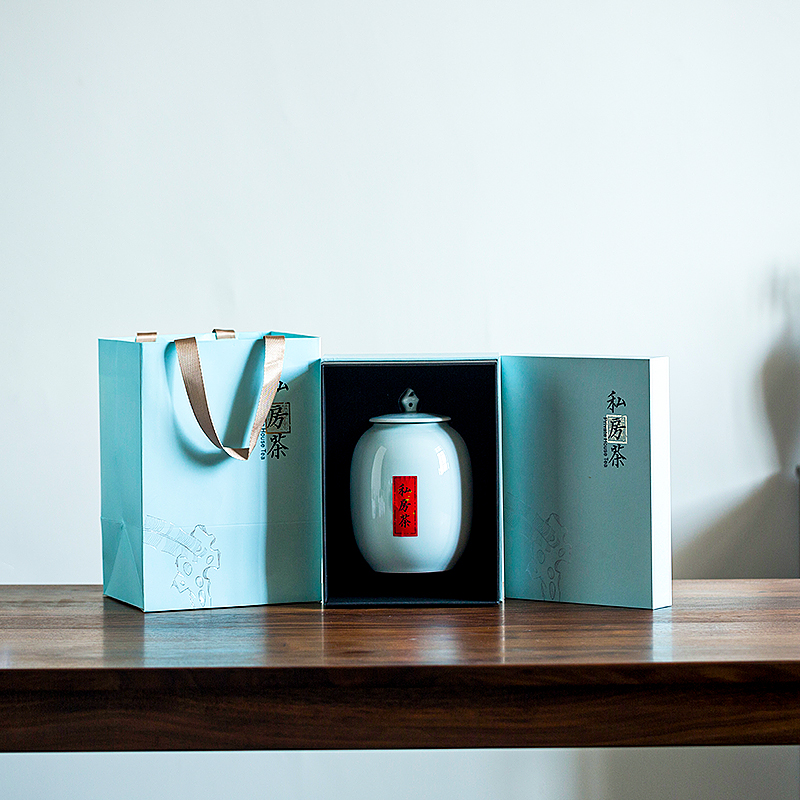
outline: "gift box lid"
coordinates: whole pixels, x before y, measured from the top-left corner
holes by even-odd
[[[671,550],[668,366],[667,358],[618,358],[503,355],[501,359],[505,570],[505,593],[507,597],[647,608],[657,608],[671,604]]]

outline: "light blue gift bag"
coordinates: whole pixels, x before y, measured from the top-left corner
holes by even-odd
[[[320,600],[321,524],[319,338],[289,334],[219,332],[177,339],[145,333],[136,338],[99,340],[101,488],[104,594],[148,611],[237,606]]]

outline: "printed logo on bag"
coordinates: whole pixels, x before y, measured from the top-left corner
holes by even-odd
[[[290,447],[287,438],[291,431],[291,405],[289,401],[276,401],[281,391],[289,391],[289,385],[280,380],[276,393],[276,399],[272,404],[264,426],[261,431],[260,436],[261,460],[272,459],[279,459],[287,455]]]
[[[403,537],[416,537],[418,533],[417,506],[417,476],[393,476],[393,535]]]
[[[621,408],[628,408],[625,400],[614,389],[606,396],[606,410],[611,413],[606,414],[604,418],[604,433],[603,464],[604,468],[610,467],[619,468],[624,466],[627,458],[623,451],[628,443],[627,428],[627,415],[615,413]]]

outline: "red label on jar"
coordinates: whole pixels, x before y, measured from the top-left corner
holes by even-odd
[[[393,536],[418,536],[417,515],[417,476],[393,476]]]

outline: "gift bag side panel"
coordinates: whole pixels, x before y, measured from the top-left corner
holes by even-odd
[[[280,385],[261,437],[259,457],[267,464],[267,529],[266,570],[268,602],[320,602],[322,595],[322,496],[320,339],[282,333],[286,338],[286,350]]]
[[[143,594],[141,412],[141,345],[131,341],[100,340],[98,344],[100,444],[102,553],[104,594],[142,608],[144,604]]]

